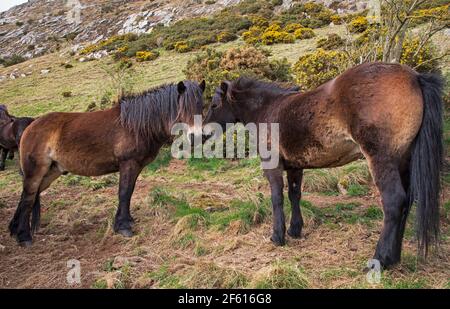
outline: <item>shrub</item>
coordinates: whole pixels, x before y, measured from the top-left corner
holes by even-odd
[[[0,64],[1,64],[6,67],[18,64],[23,62],[27,60],[23,57],[15,54],[9,57],[4,58],[0,58]]]
[[[242,37],[245,42],[249,44],[254,44],[260,42],[260,38],[263,32],[263,29],[258,26],[252,26],[250,29],[242,34]]]
[[[304,28],[303,26],[297,23],[290,23],[285,26],[284,31],[288,32],[289,33],[294,33],[299,29]]]
[[[317,48],[321,48],[326,50],[330,50],[337,49],[341,47],[345,44],[345,41],[338,35],[334,33],[333,34],[329,34],[328,37],[320,39],[317,42]]]
[[[211,98],[217,85],[224,80],[232,80],[237,78],[241,75],[245,75],[253,77],[276,81],[285,82],[292,80],[289,64],[286,59],[275,61],[269,61],[269,54],[264,50],[256,48],[252,46],[241,48],[231,49],[225,52],[220,52],[209,48],[205,53],[198,55],[193,59],[189,61],[184,72],[188,79],[197,80],[201,80],[205,79],[207,83],[207,88],[205,94],[207,100]]]
[[[270,30],[264,32],[261,37],[261,42],[265,45],[272,45],[278,43],[292,43],[295,41],[295,37],[287,32],[283,31],[278,31]]]
[[[269,20],[261,16],[253,16],[251,20],[253,26],[261,27],[265,27],[264,28],[269,26]]]
[[[179,41],[174,44],[174,50],[180,53],[184,53],[192,50],[192,49],[188,42],[184,41]]]
[[[380,35],[380,27],[379,27],[375,25],[371,25],[363,32],[359,35],[358,36],[355,41],[356,45],[359,46],[366,44],[370,44],[374,42],[379,39]]]
[[[347,63],[347,57],[345,53],[338,51],[326,51],[322,49],[318,49],[317,51],[300,57],[294,66],[293,70],[297,83],[307,89],[312,89],[335,77],[345,70]]]
[[[365,31],[368,28],[369,24],[367,18],[362,16],[359,16],[354,19],[348,24],[349,30],[352,33],[361,33]]]
[[[68,91],[66,91],[62,93],[62,95],[64,98],[68,98],[72,97],[72,92]]]
[[[420,9],[413,12],[411,22],[413,26],[416,26],[430,21],[434,19],[442,21],[448,20],[449,18],[449,9],[450,5],[449,4],[437,7]]]
[[[403,44],[403,49],[402,54],[400,59],[400,63],[408,65],[414,68],[417,67],[417,70],[421,72],[429,72],[436,71],[439,65],[439,61],[436,59],[436,52],[434,47],[430,42],[421,48],[419,52],[416,51],[419,49],[420,44],[420,40],[417,36],[412,38],[406,38]]]
[[[156,51],[140,51],[136,53],[136,59],[138,62],[151,61],[156,59],[159,57],[159,53]]]
[[[343,23],[343,18],[339,15],[335,14],[330,17],[331,18],[331,22],[336,25],[339,25]]]
[[[229,42],[234,40],[238,37],[236,35],[228,31],[223,31],[217,35],[217,41],[223,43]]]
[[[138,38],[137,34],[129,33],[128,34],[120,35],[115,35],[111,37],[96,44],[93,44],[86,47],[82,50],[80,52],[81,55],[84,55],[99,51],[101,50],[105,50],[110,51],[115,50],[120,47],[127,43],[136,41]]]
[[[309,39],[315,37],[315,35],[314,31],[310,28],[298,28],[294,33],[295,38],[298,39],[302,40],[305,39]]]

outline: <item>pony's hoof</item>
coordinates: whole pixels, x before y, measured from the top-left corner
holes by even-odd
[[[122,230],[118,230],[117,233],[125,237],[129,238],[133,237],[133,231],[132,233],[131,229],[120,229]]]
[[[276,236],[273,235],[270,239],[272,243],[276,246],[284,246],[285,244],[285,239],[280,237]]]
[[[289,236],[295,239],[297,239],[301,238],[301,229],[292,227],[290,227],[287,232]]]
[[[32,241],[30,240],[26,241],[19,241],[19,246],[24,248],[28,248],[32,246]]]

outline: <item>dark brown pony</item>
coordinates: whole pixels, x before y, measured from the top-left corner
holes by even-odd
[[[279,123],[280,134],[280,162],[278,168],[264,171],[270,183],[273,208],[273,230],[272,241],[279,246],[285,244],[285,218],[283,210],[283,171],[287,170],[288,194],[292,207],[292,214],[288,234],[295,238],[300,237],[303,223],[299,206],[303,169],[335,167],[346,164],[363,156],[367,159],[373,179],[381,194],[384,212],[384,225],[374,256],[385,266],[390,266],[400,261],[402,241],[407,217],[413,203],[417,203],[417,234],[420,252],[426,254],[429,244],[437,240],[439,232],[439,209],[440,173],[442,158],[442,81],[436,76],[419,74],[408,67],[396,64],[376,63],[366,63],[353,68],[312,91],[300,94],[285,90],[275,85],[244,78],[231,82],[223,82],[216,92],[205,122],[232,123]]]
[[[6,140],[9,139],[4,129],[5,127],[10,125],[13,121],[13,117],[9,114],[6,105],[0,104],[0,171],[4,170],[5,166],[5,161],[9,151],[6,147],[7,147],[7,143]],[[13,157],[12,155],[12,158],[10,153],[10,159],[14,158]]]
[[[15,117],[8,114],[4,121],[0,120],[0,171],[3,171],[5,168],[5,162],[9,152],[9,159],[13,160],[14,156],[14,152],[18,151],[20,143],[21,137],[24,131],[35,119],[28,117]],[[6,107],[0,105],[0,114],[3,107],[7,114]]]
[[[32,242],[32,233],[38,228],[40,209],[40,194],[50,186],[59,176],[68,172],[84,176],[97,176],[120,171],[119,198],[119,206],[115,217],[114,228],[116,232],[128,237],[132,236],[132,226],[133,220],[130,213],[130,201],[135,185],[136,180],[142,169],[156,157],[162,145],[171,140],[171,127],[176,122],[184,122],[192,126],[195,114],[201,114],[203,103],[202,95],[205,88],[205,83],[198,84],[190,81],[185,81],[152,89],[141,94],[122,97],[116,106],[107,110],[88,113],[51,113],[36,120],[26,129],[22,138],[20,150],[20,160],[24,178],[21,200],[9,227],[11,235],[16,237],[20,245],[29,246]],[[30,212],[33,213],[30,230]]]

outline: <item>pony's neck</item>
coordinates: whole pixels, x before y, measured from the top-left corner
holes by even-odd
[[[293,93],[289,91],[275,93],[272,91],[268,91],[256,88],[244,91],[239,95],[240,99],[235,103],[237,107],[236,114],[240,116],[238,120],[246,124],[252,122],[258,123],[267,121],[267,118],[271,116],[268,110],[275,110],[271,107],[278,104],[282,98]]]

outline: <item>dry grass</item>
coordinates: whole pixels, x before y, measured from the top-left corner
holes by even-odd
[[[271,212],[268,206],[269,189],[256,161],[190,163],[162,157],[159,161],[164,167],[151,166],[139,177],[132,203],[136,237],[126,239],[114,234],[111,227],[117,205],[117,175],[91,179],[72,176],[61,177],[42,197],[43,211],[42,215],[43,225],[31,249],[22,249],[8,236],[7,223],[13,214],[21,193],[17,162],[8,161],[7,170],[0,175],[0,246],[0,287],[54,287],[70,288],[66,281],[67,259],[79,259],[82,267],[82,287],[110,288],[139,287],[177,288],[182,287],[225,287],[378,288],[450,288],[450,231],[448,214],[442,217],[442,241],[440,251],[425,262],[415,260],[416,244],[409,224],[404,246],[403,262],[392,270],[384,271],[381,283],[373,286],[367,283],[363,268],[372,256],[382,225],[379,198],[375,190],[363,196],[344,196],[339,193],[339,184],[369,185],[370,181],[366,164],[362,161],[338,169],[305,172],[303,212],[306,222],[301,240],[288,238],[286,247],[276,247],[271,244]],[[0,102],[7,104],[15,114],[36,116],[51,111],[84,111],[92,101],[98,102],[105,92],[111,91],[107,75],[99,65],[112,65],[109,59],[86,63],[72,62],[74,68],[66,69],[59,64],[67,59],[53,53],[7,69],[0,68],[0,76],[16,69],[33,72],[32,76],[0,83]],[[135,90],[145,89],[153,85],[183,79],[181,71],[187,61],[195,53],[179,54],[164,52],[156,62],[136,64],[133,80]],[[276,45],[271,47],[275,57],[286,56],[292,62],[303,52],[313,47],[315,41],[304,40],[292,45]],[[67,99],[62,96],[63,91],[71,91],[73,96]],[[42,76],[40,70],[49,67],[52,71]],[[287,223],[289,219],[289,203],[286,198]],[[238,41],[218,46],[226,49]],[[119,260],[124,261],[120,266],[113,264]]]

